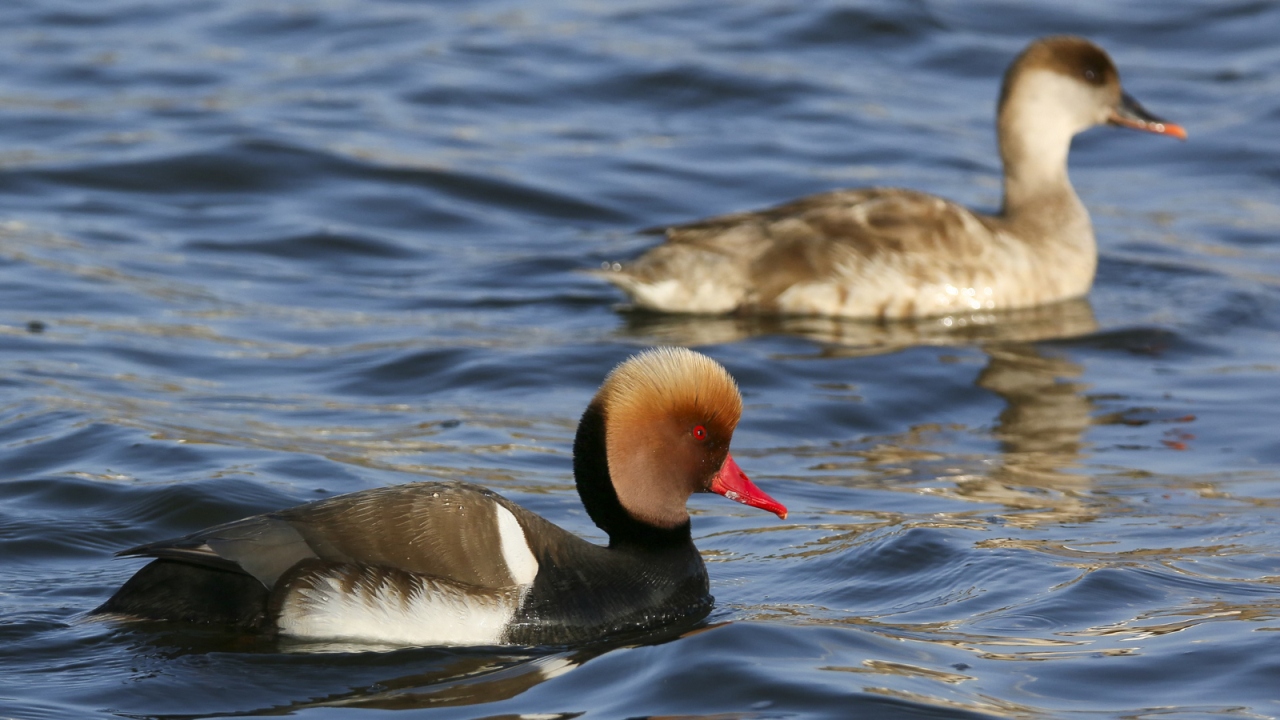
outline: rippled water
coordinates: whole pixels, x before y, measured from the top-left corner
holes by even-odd
[[[360,0],[278,3],[9,0],[0,9],[0,718],[375,715],[355,708],[410,710],[434,717],[1179,717],[1280,715],[1280,107],[1280,6],[1262,2],[1006,3],[399,2]],[[428,478],[462,478],[494,488],[580,534],[601,538],[579,507],[568,470],[573,423],[609,367],[652,343],[694,344],[728,365],[747,395],[734,452],[747,473],[793,511],[787,522],[716,498],[694,498],[694,534],[708,561],[717,607],[703,629],[680,636],[584,648],[347,651],[161,627],[122,627],[83,618],[138,566],[113,550],[335,493]],[[999,194],[991,115],[1000,72],[1030,37],[1055,32],[1086,33],[1111,50],[1133,95],[1190,131],[1189,143],[1101,128],[1076,140],[1071,177],[1093,214],[1103,253],[1091,300],[1009,317],[984,315],[890,327],[812,320],[652,318],[619,311],[617,292],[576,271],[637,253],[654,241],[633,229],[767,204],[839,186],[906,185],[992,208]]]

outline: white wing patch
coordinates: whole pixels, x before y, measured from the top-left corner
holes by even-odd
[[[530,549],[523,530],[516,518],[507,508],[495,503],[495,512],[504,562],[514,583],[521,586],[527,586],[533,583],[539,568],[539,564]]]

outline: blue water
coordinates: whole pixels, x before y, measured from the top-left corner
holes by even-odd
[[[353,0],[279,3],[8,0],[0,11],[0,718],[258,716],[487,718],[1280,717],[1280,167],[1280,6],[1256,1],[983,3],[404,2]],[[576,418],[607,370],[641,346],[691,344],[725,363],[747,398],[734,454],[753,479],[792,510],[787,521],[710,496],[693,499],[694,534],[710,570],[717,608],[697,632],[581,648],[348,650],[181,629],[114,625],[84,618],[141,564],[110,557],[115,550],[337,493],[430,478],[465,479],[497,490],[569,529],[600,540],[573,492],[569,452]],[[1061,31],[1088,35],[1112,52],[1129,92],[1191,133],[1187,143],[1103,127],[1076,139],[1071,177],[1094,218],[1102,254],[1089,301],[1013,316],[987,314],[891,326],[809,320],[655,318],[626,312],[616,291],[577,271],[635,255],[655,241],[634,229],[760,206],[837,187],[885,184],[923,189],[988,209],[1000,202],[991,114],[1001,72],[1030,38]]]

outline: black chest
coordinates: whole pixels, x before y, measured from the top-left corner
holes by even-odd
[[[657,549],[602,548],[597,546],[542,553],[539,572],[510,626],[506,641],[515,644],[560,644],[595,640],[614,635],[698,621],[709,613],[713,604],[705,565],[691,541],[676,546]]]

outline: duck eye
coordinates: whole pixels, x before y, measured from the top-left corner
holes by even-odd
[[[697,425],[692,429],[691,433],[694,438],[699,441],[704,441],[707,437],[707,429],[702,425]]]
[[[1094,70],[1090,69],[1084,72],[1084,76],[1087,81],[1091,82],[1095,82],[1097,78],[1097,74]]]

